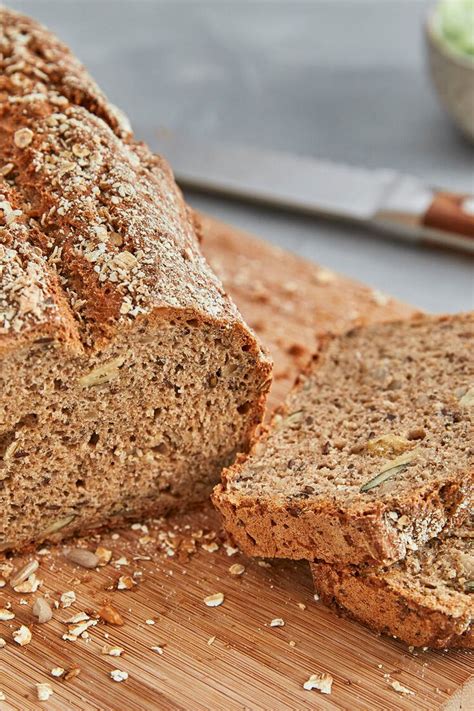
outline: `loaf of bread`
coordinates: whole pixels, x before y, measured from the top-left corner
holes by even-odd
[[[166,163],[134,140],[126,120],[105,98],[77,60],[47,30],[22,15],[0,8],[0,549],[16,548],[28,542],[54,538],[149,511],[159,514],[206,498],[222,467],[247,447],[254,428],[261,420],[272,367],[200,252],[194,224]]]
[[[326,341],[262,437],[254,443],[249,457],[243,457],[223,474],[222,483],[215,489],[214,502],[223,514],[226,527],[245,552],[255,555],[313,560],[317,558],[338,565],[386,564],[400,559],[438,534],[452,519],[466,514],[474,480],[473,434],[474,408],[474,313],[449,317],[424,317],[410,321],[364,327]]]
[[[317,562],[311,565],[316,590],[323,602],[365,624],[375,631],[395,636],[410,645],[436,648],[457,647],[474,648],[474,529],[472,521],[467,521],[465,525],[440,538],[434,538],[418,551],[409,553],[405,559],[387,568],[365,570],[339,569],[330,564]]]

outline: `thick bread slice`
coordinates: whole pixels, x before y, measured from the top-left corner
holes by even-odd
[[[453,517],[462,513],[473,488],[474,313],[449,317],[425,317],[412,321],[383,324],[359,329],[325,342],[307,372],[301,376],[283,408],[277,412],[268,431],[254,444],[251,453],[225,472],[213,498],[235,540],[249,554],[273,557],[286,557],[313,560],[317,558],[338,564],[382,564],[402,559],[406,553],[436,536]]]
[[[417,552],[410,552],[404,560],[389,567],[367,571],[360,571],[348,568],[338,569],[326,563],[318,562],[311,565],[316,590],[323,602],[365,624],[375,631],[395,636],[410,645],[438,648],[453,647],[474,648],[474,530],[472,522],[467,522],[464,526],[441,538],[433,539]]]
[[[206,498],[222,467],[247,447],[253,430],[262,418],[271,365],[200,252],[193,221],[166,163],[135,142],[125,120],[107,101],[79,63],[47,30],[19,14],[0,8],[0,549],[18,546],[151,511],[159,513]]]

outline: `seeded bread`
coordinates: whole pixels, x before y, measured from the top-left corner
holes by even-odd
[[[12,11],[0,8],[0,549],[15,547],[152,511],[159,514],[206,498],[223,465],[248,446],[250,436],[262,415],[272,367],[200,252],[194,224],[166,163],[135,141],[125,118],[110,104],[72,54],[40,25]]]
[[[255,331],[274,361],[273,379],[269,395],[267,413],[282,403],[292,387],[298,374],[304,369],[318,347],[319,339],[327,333],[343,333],[364,323],[393,320],[411,317],[420,312],[412,307],[354,280],[303,259],[272,244],[258,239],[223,223],[200,214],[198,218],[202,235],[202,249],[211,266],[235,301],[245,320]]]
[[[464,514],[473,489],[474,313],[449,317],[423,317],[412,321],[384,324],[357,329],[342,337],[328,338],[262,437],[256,441],[249,456],[243,457],[223,474],[222,482],[214,491],[214,502],[223,515],[226,526],[242,549],[252,555],[313,560],[317,558],[338,565],[385,564],[398,560],[439,533],[455,517]]]
[[[454,647],[474,648],[474,528],[471,520],[442,538],[434,538],[418,551],[409,553],[405,559],[387,568],[362,571],[348,568],[338,569],[326,563],[318,562],[311,565],[316,590],[323,602],[365,624],[375,631],[394,636],[411,645],[437,648]]]

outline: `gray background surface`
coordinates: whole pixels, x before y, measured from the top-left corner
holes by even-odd
[[[8,4],[45,22],[77,53],[112,100],[127,112],[140,138],[151,139],[160,126],[199,136],[297,152],[366,166],[398,168],[442,186],[474,192],[474,148],[458,135],[438,106],[425,69],[422,25],[431,3],[420,0],[329,0],[266,2],[259,0],[193,0],[7,0]],[[399,242],[361,230],[288,213],[196,194],[187,194],[191,204],[298,253],[367,282],[430,311],[451,311],[474,308],[474,262],[464,255]]]

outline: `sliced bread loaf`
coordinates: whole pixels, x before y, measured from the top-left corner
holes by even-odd
[[[432,317],[360,328],[338,338],[328,338],[262,437],[253,445],[252,452],[223,473],[222,483],[214,491],[214,502],[224,516],[225,524],[243,550],[254,555],[322,560],[339,564],[382,564],[398,560],[439,533],[454,516],[462,513],[473,487],[474,317],[472,313],[458,316]]]
[[[63,535],[114,520],[186,506],[207,497],[222,468],[247,447],[254,428],[262,418],[271,365],[200,252],[193,222],[167,164],[134,140],[126,121],[103,95],[80,64],[54,36],[32,20],[0,8],[0,550]]]
[[[433,539],[417,552],[409,552],[405,559],[387,568],[359,571],[348,568],[338,569],[327,563],[318,562],[311,565],[316,591],[325,603],[365,624],[375,631],[395,636],[410,645],[439,648],[450,647],[474,648],[474,528],[471,521],[447,535]]]

